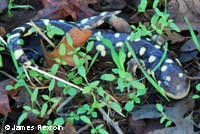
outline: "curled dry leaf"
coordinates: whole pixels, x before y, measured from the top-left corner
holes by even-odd
[[[11,112],[11,109],[9,104],[8,93],[6,90],[6,86],[9,85],[14,85],[15,82],[13,80],[9,79],[5,80],[4,80],[0,82],[0,88],[1,86],[0,91],[0,114],[6,115],[7,114],[9,113],[7,112]],[[17,93],[15,92],[10,91],[9,94],[12,95]]]
[[[122,32],[129,33],[131,32],[131,28],[127,21],[124,19],[120,17],[118,17],[115,15],[113,15],[110,20],[109,20],[111,24],[118,32]]]
[[[58,0],[42,0],[44,7],[44,9],[40,10],[34,18],[35,19],[45,18],[58,19],[64,19],[69,16],[70,16],[75,20],[77,20],[77,16],[84,18],[87,17],[94,15],[95,11],[94,11],[88,7],[88,4],[92,4],[97,2],[97,0]]]
[[[188,28],[184,20],[184,16],[186,16],[189,20],[195,30],[199,31],[200,29],[200,25],[199,27],[200,21],[200,1],[198,0],[171,0],[168,4],[168,11],[175,21],[175,23],[179,26],[181,30],[187,30]]]
[[[146,128],[150,128],[147,126],[146,127],[144,123],[141,123],[141,129],[136,131],[147,133],[147,130],[151,134],[159,132],[164,133],[162,132],[166,132],[169,130],[173,130],[173,133],[177,133],[175,134],[182,133],[186,134],[189,133],[193,133],[193,122],[190,116],[185,118],[184,115],[186,114],[194,108],[194,101],[191,96],[190,94],[188,97],[176,103],[171,107],[164,106],[165,113],[167,116],[176,126],[170,127],[168,130],[168,128],[153,130],[153,127],[151,131],[151,132],[146,129]],[[135,124],[137,124],[137,121],[141,121],[143,119],[149,119],[149,120],[162,117],[162,114],[156,110],[156,109],[155,105],[147,104],[148,105],[140,106],[133,111],[130,120],[129,124],[131,125],[132,132],[133,134],[136,130],[133,129],[136,128]],[[134,124],[132,123],[133,121],[134,123]],[[167,132],[166,134],[168,134]]]
[[[43,47],[46,63],[47,61],[47,66],[51,66],[54,62],[53,60],[56,58],[60,58],[65,61],[66,61],[67,65],[71,66],[75,66],[75,64],[73,60],[73,55],[68,54],[70,53],[68,52],[73,51],[74,48],[80,47],[84,46],[84,45],[87,41],[91,35],[91,31],[89,30],[81,30],[78,28],[74,28],[69,31],[69,36],[70,34],[73,43],[73,47],[70,46],[67,41],[66,37],[64,36],[60,42],[58,44],[55,49],[51,52],[47,52],[45,48],[45,51]],[[62,57],[59,53],[59,49],[61,44],[64,44],[66,49],[66,54],[63,56]]]

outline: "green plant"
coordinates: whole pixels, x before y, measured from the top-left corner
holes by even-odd
[[[0,37],[0,52],[4,51],[5,49],[5,47],[7,44],[1,36]],[[0,67],[3,67],[3,64],[1,52],[0,54]]]
[[[156,104],[156,108],[162,115],[162,116],[160,120],[160,124],[163,124],[166,120],[165,127],[169,127],[172,123],[172,122],[167,116],[164,112],[164,109],[162,105],[158,103]]]
[[[14,3],[15,0],[9,0],[8,6],[8,10],[7,13],[10,18],[12,15],[12,14],[11,10],[14,9],[30,9],[28,8],[33,9],[35,8],[29,5],[19,5]]]
[[[194,99],[200,99],[200,95],[196,94],[195,94],[191,97]],[[198,93],[200,90],[200,84],[199,82],[196,86],[196,89]]]
[[[157,7],[160,1],[161,0],[154,0],[153,5],[153,9],[155,13],[151,19],[149,30],[150,31],[152,32],[152,30],[159,34],[163,34],[166,27],[167,28],[171,28],[177,32],[180,32],[180,30],[177,26],[173,21],[173,20],[169,18],[169,13],[167,13],[166,6],[166,0],[165,1],[165,8],[164,12],[160,11],[161,10]],[[147,0],[141,0],[141,1],[138,7],[138,12],[145,12],[146,8],[148,3]],[[142,30],[144,31],[143,35],[147,35],[151,34],[148,32],[144,32],[147,30]],[[141,29],[140,27],[142,26],[140,26],[139,29]]]

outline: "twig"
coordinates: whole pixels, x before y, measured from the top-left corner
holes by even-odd
[[[48,110],[47,115],[50,115],[52,112],[58,105],[62,99],[60,96],[57,100],[59,100],[57,102],[53,104],[51,108]]]
[[[66,114],[64,114],[60,113],[60,110],[62,110],[64,106],[68,104],[76,95],[77,94],[81,91],[79,91],[73,96],[68,97],[64,102],[63,102],[59,105],[56,111],[56,114],[60,116],[66,116]]]
[[[36,85],[34,84],[29,76],[29,75],[26,69],[24,69],[25,74],[28,80],[31,85],[31,86],[36,87]]]
[[[118,124],[118,123],[113,121],[106,113],[102,108],[98,108],[98,109],[103,116],[103,119],[109,123],[116,131],[118,134],[124,134]]]
[[[200,78],[200,77],[196,76],[188,76],[187,75],[188,79],[193,80],[199,80]]]
[[[32,25],[41,36],[53,47],[55,47],[55,46],[49,38],[43,33],[41,31],[32,20],[30,22]]]
[[[81,134],[82,132],[86,130],[90,127],[92,126],[89,124],[86,125],[78,130],[77,133],[77,134]],[[104,122],[100,120],[96,120],[91,123],[93,124],[99,124]]]
[[[80,90],[81,91],[83,91],[83,88],[82,88],[67,81],[58,77],[48,73],[44,71],[30,65],[27,65],[23,67],[28,68],[36,71],[42,74],[52,78],[59,81],[64,83],[70,86]]]
[[[1,73],[11,79],[15,81],[16,83],[18,80],[6,72],[4,71],[0,71],[0,73]]]

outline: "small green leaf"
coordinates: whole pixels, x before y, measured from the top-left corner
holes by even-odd
[[[153,4],[153,8],[157,8],[158,5],[160,0],[154,0]]]
[[[102,96],[103,98],[104,96],[104,94],[105,92],[102,87],[99,87],[97,90],[98,95]]]
[[[148,89],[144,88],[142,89],[138,89],[137,92],[137,96],[141,96],[145,94],[146,94],[147,90]]]
[[[30,111],[31,109],[31,107],[29,106],[23,106],[23,109],[27,110],[25,111]]]
[[[93,118],[97,118],[97,112],[92,112],[91,115]]]
[[[168,122],[167,120],[167,124],[166,122],[165,127],[169,127],[172,123],[173,122],[169,120]]]
[[[45,102],[42,106],[40,113],[40,116],[43,117],[44,117],[45,114],[47,110],[48,106],[47,102],[46,104]]]
[[[84,87],[83,93],[86,94],[84,93],[88,93],[92,90],[98,86],[99,82],[100,81],[95,81],[91,83],[89,83],[89,85]]]
[[[73,41],[69,33],[66,33],[66,39],[68,44],[73,48]]]
[[[59,53],[62,57],[63,56],[66,54],[66,49],[65,44],[61,43],[59,47]]]
[[[28,112],[24,112],[24,114],[23,112],[19,118],[18,117],[17,125],[19,125],[27,118],[28,114]]]
[[[53,124],[56,126],[61,125],[63,125],[65,123],[65,119],[64,121],[63,117],[60,117],[55,119]]]
[[[94,43],[95,42],[91,41],[87,44],[86,49],[86,53],[90,52],[93,48],[94,47]]]
[[[85,66],[78,66],[78,74],[83,77],[85,78],[86,76],[86,71],[84,67]]]
[[[143,89],[145,89],[145,85],[144,84],[140,82],[135,80],[136,81],[132,81],[131,83],[132,87],[138,89],[138,90]]]
[[[52,79],[50,82],[49,87],[48,85],[48,89],[50,92],[54,89],[55,83],[55,79]]]
[[[119,113],[123,112],[122,111],[122,108],[121,107],[118,103],[114,102],[110,102],[112,103],[110,105],[112,109]]]
[[[38,94],[38,89],[36,88],[33,92],[31,96],[31,101],[32,103],[36,101]]]
[[[57,72],[59,68],[59,64],[53,64],[53,65],[50,70],[52,71],[50,73],[53,75],[55,75]]]
[[[57,103],[58,102],[58,98],[56,97],[52,98],[49,100],[54,103]]]
[[[83,115],[79,117],[81,118],[80,119],[84,122],[88,124],[91,124],[91,122],[89,118],[87,116]]]
[[[128,101],[125,106],[125,110],[128,112],[132,111],[134,107],[134,102],[132,101]]]
[[[145,12],[147,5],[147,0],[141,0],[139,5],[138,6],[138,12]]]
[[[15,88],[11,85],[7,85],[6,87],[6,91],[10,91],[11,90]]]
[[[156,108],[159,112],[163,112],[163,108],[162,104],[157,103],[156,106]]]
[[[109,134],[107,131],[102,128],[98,130],[99,134]]]
[[[61,28],[51,25],[51,31],[56,35],[64,35],[64,32]]]
[[[101,77],[102,80],[108,81],[112,81],[116,79],[115,75],[111,74],[103,74]]]
[[[161,124],[168,118],[166,116],[162,116],[160,120],[160,124]]]
[[[77,77],[73,79],[73,82],[77,85],[84,83],[83,82],[83,78],[81,77]]]
[[[199,91],[200,91],[200,84],[199,82],[196,86],[196,90]]]
[[[170,27],[177,32],[180,32],[180,30],[178,26],[174,23],[170,23]]]
[[[195,94],[195,95],[192,96],[192,99],[199,99],[200,97],[200,95]]]
[[[50,98],[48,95],[42,95],[42,97],[43,99],[48,101]]]
[[[33,109],[31,110],[32,112],[33,113],[37,115],[41,114],[40,113],[37,109]]]

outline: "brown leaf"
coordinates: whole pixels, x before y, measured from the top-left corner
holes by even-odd
[[[0,27],[0,35],[1,37],[5,37],[6,33],[6,30],[2,27]]]
[[[119,32],[131,33],[129,32],[131,32],[131,28],[127,21],[124,19],[120,17],[118,17],[114,15],[113,15],[110,20],[111,25]]]
[[[80,14],[82,18],[92,16],[95,12],[91,9],[88,6],[88,4],[94,3],[97,1],[95,0],[90,0],[92,1],[86,0],[58,0],[44,0],[42,1],[44,5],[44,9],[40,10],[36,16],[35,15],[34,19],[46,18],[57,19],[64,19],[69,16],[70,16],[75,20],[77,20],[77,16],[80,16]]]
[[[174,19],[176,24],[180,27],[181,30],[184,30],[188,29],[186,24],[183,18],[184,18],[185,15],[189,20],[192,25],[199,25],[200,21],[200,10],[199,5],[200,7],[200,1],[196,0],[171,0],[168,4],[168,10],[170,14]],[[199,31],[200,30],[199,27],[198,27],[197,26],[193,28],[198,28]]]
[[[0,91],[0,113],[4,115],[7,115],[9,111],[10,112],[11,112],[10,105],[9,106],[9,101],[6,89],[5,89],[7,85],[11,85],[15,83],[10,79],[6,79],[8,80],[4,80],[0,82],[0,88],[1,86]]]
[[[174,132],[179,133],[189,133],[193,132],[193,127],[192,119],[188,117],[185,118],[184,115],[190,111],[194,108],[194,101],[191,96],[190,94],[188,97],[176,103],[171,107],[164,106],[165,113],[167,116],[167,117],[177,126],[169,128],[171,133],[171,128]],[[132,119],[134,122],[142,119],[153,119],[162,117],[162,114],[156,110],[156,109],[155,105],[147,104],[148,105],[140,106],[133,111],[135,112],[132,112],[132,116],[129,124],[134,124],[132,123],[131,122]],[[166,129],[162,129],[162,131],[167,131]],[[160,131],[160,129],[156,130],[153,131]],[[145,128],[148,128],[148,126],[145,126]],[[146,131],[148,130],[144,130],[142,131]],[[135,131],[134,129],[133,131]]]
[[[63,130],[61,130],[59,134],[76,134],[77,133],[74,127],[74,126],[69,123],[66,123]]]
[[[196,45],[194,43],[193,39],[191,39],[186,42],[184,44],[181,48],[181,50],[180,48],[181,52],[189,52],[197,49]],[[197,40],[200,41],[200,34],[197,35]]]
[[[71,66],[75,66],[75,64],[73,60],[73,55],[69,55],[69,52],[73,50],[74,48],[81,47],[83,46],[91,35],[91,31],[89,30],[81,30],[77,28],[74,28],[69,31],[69,35],[70,35],[73,42],[73,47],[72,47],[68,44],[65,35],[52,52],[47,52],[45,48],[45,51],[43,46],[43,48],[46,62],[47,62],[47,66],[52,66],[54,62],[53,58],[54,59],[57,58],[61,58],[61,59],[66,61],[67,65]],[[63,56],[60,56],[59,53],[59,48],[61,44],[65,44],[66,52],[67,53]]]
[[[103,11],[108,10],[120,10],[127,6],[127,2],[124,0],[101,0],[96,4],[94,4],[94,9],[97,10]]]
[[[185,37],[181,35],[180,34],[175,32],[171,32],[170,30],[166,30],[167,37],[166,37],[169,42],[170,40],[172,44],[179,42],[181,42],[185,40]]]

